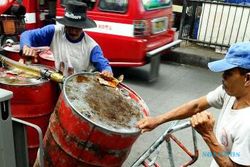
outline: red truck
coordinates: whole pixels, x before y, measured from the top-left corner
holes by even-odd
[[[87,3],[89,7],[88,16],[97,22],[97,28],[89,29],[87,30],[89,35],[96,40],[103,50],[105,56],[110,62],[111,66],[116,67],[138,67],[146,64],[151,63],[149,75],[149,80],[153,81],[157,79],[158,75],[161,54],[171,47],[180,43],[180,40],[174,41],[175,32],[172,28],[173,21],[172,4],[172,0],[80,0]],[[26,29],[30,29],[42,27],[44,25],[54,23],[52,18],[64,16],[64,7],[68,0],[20,0],[17,2],[11,2],[13,6],[18,4],[24,6],[26,11],[25,18],[25,23]],[[8,39],[17,40],[16,36],[8,34],[1,33],[2,44]],[[4,4],[0,5],[1,12],[5,6],[11,8],[10,1],[5,1],[9,5]],[[3,13],[1,17],[6,17],[8,20],[9,15],[3,16]],[[20,31],[16,31],[18,34]]]

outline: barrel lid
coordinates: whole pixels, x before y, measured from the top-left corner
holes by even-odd
[[[98,74],[88,73],[79,73],[70,76],[66,79],[63,86],[63,90],[64,96],[70,105],[76,113],[80,114],[81,117],[91,123],[100,128],[117,133],[126,134],[137,134],[141,131],[136,127],[136,122],[143,118],[144,110],[148,110],[148,108],[142,99],[133,99],[138,96],[121,83],[117,88],[113,88],[105,86],[100,85],[96,80]]]

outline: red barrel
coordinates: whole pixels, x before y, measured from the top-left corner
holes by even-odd
[[[82,87],[78,87],[77,85],[73,86],[72,89],[76,89],[78,97],[73,97],[68,93],[70,89],[68,84],[77,77],[82,76],[87,78],[94,75],[89,73],[79,73],[68,77],[64,83],[62,92],[60,96],[55,109],[51,116],[49,126],[44,138],[45,154],[45,166],[52,167],[54,166],[59,167],[86,166],[90,167],[93,166],[105,166],[110,167],[117,166],[121,166],[126,159],[130,151],[133,144],[141,132],[134,126],[137,120],[133,122],[131,127],[126,127],[123,125],[115,125],[104,122],[105,118],[103,117],[103,122],[99,120],[95,117],[90,115],[94,113],[78,110],[84,108],[77,106],[79,102],[73,100],[85,95],[86,95],[86,99],[83,103],[87,102],[87,94],[82,92]],[[118,90],[122,92],[122,97],[130,100],[140,107],[139,114],[144,115],[148,115],[149,111],[147,106],[141,98],[133,91],[123,84],[119,84],[117,91]],[[99,95],[93,92],[93,97],[98,99],[94,103],[96,107],[101,100],[97,98],[105,99]],[[123,112],[121,107],[121,111],[113,112],[114,117]],[[79,86],[84,79],[78,78]],[[105,96],[107,87],[103,86]],[[95,87],[92,89],[102,89],[101,87],[97,88]],[[103,109],[101,114],[106,113]],[[109,100],[109,96],[107,96],[108,102]],[[132,119],[127,121],[131,122]],[[88,87],[87,83],[85,87]]]
[[[16,43],[17,44],[8,44],[3,46],[2,48],[5,52],[5,56],[13,60],[18,61],[19,61],[20,57],[20,44]]]
[[[45,134],[49,122],[49,118],[54,109],[56,102],[58,98],[58,91],[56,83],[51,82],[47,80],[28,77],[28,79],[25,79],[25,76],[22,77],[23,74],[19,74],[14,70],[8,70],[1,68],[0,71],[0,86],[1,88],[9,90],[13,92],[13,97],[11,100],[11,108],[12,116],[26,121],[38,125],[42,130],[43,134]],[[37,152],[39,145],[39,140],[37,132],[32,128],[28,127],[26,128],[27,134],[28,149],[29,163],[31,167],[34,163],[36,158]]]
[[[38,60],[39,64],[43,64],[49,66],[49,67],[53,67],[54,69],[55,65],[54,62],[54,58],[53,54],[51,50],[45,50],[41,52],[40,52],[38,56]]]

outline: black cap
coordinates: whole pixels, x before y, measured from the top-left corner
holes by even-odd
[[[66,6],[66,9],[65,14],[63,18],[59,18],[55,20],[62,24],[66,26],[74,27],[79,28],[92,28],[96,27],[96,23],[91,19],[87,17],[86,12],[87,14],[87,8],[88,8],[86,3],[81,2],[77,1],[69,1]]]

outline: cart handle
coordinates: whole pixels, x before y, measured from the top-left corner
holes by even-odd
[[[198,159],[199,153],[197,146],[197,141],[195,133],[196,133],[194,129],[192,128],[193,145],[194,149],[194,153],[192,153],[192,152],[188,150],[188,148],[183,145],[180,140],[177,139],[173,134],[169,134],[165,139],[167,143],[168,153],[170,157],[169,159],[170,161],[171,166],[175,166],[174,164],[172,150],[170,140],[171,139],[188,155],[191,159],[191,160],[187,162],[180,166],[182,167],[186,167],[192,164]]]
[[[28,126],[34,128],[37,132],[39,136],[38,135],[39,139],[39,155],[40,163],[41,167],[44,167],[44,160],[43,158],[44,154],[43,141],[43,137],[41,128],[35,124],[33,124],[29,122],[19,119],[12,117],[12,121],[13,121],[26,125],[24,126]]]
[[[191,126],[191,123],[189,121],[181,124],[177,125],[179,123],[179,119],[178,121],[173,121],[168,129],[153,143],[132,165],[131,167],[137,167],[143,163],[159,146],[165,141],[167,136],[174,132],[187,128]],[[194,142],[195,146],[196,144],[196,140]],[[195,139],[197,138],[193,138]]]

